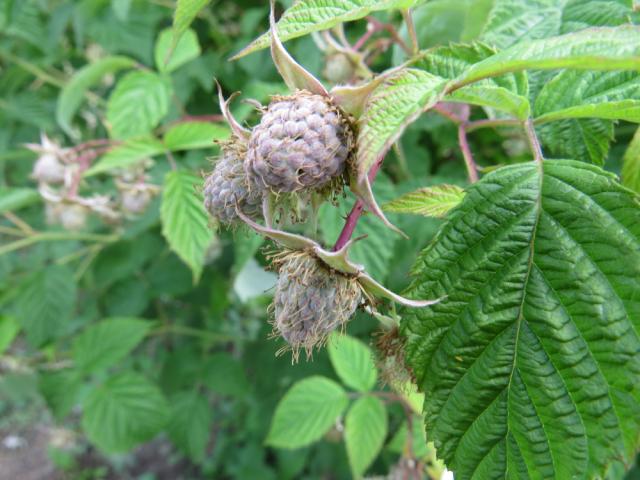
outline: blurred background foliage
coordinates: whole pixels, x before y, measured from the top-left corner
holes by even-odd
[[[13,478],[211,478],[248,479],[349,478],[351,469],[338,430],[312,446],[290,452],[264,444],[276,404],[296,381],[317,374],[339,381],[324,350],[292,367],[290,355],[276,356],[282,340],[270,340],[267,310],[275,274],[266,271],[262,240],[246,230],[218,231],[203,238],[208,242],[201,275],[190,270],[189,261],[173,252],[162,233],[160,206],[163,194],[155,196],[143,211],[110,225],[91,213],[80,232],[47,223],[44,204],[31,174],[37,154],[24,147],[24,143],[38,143],[42,132],[66,149],[97,139],[124,138],[141,126],[135,110],[145,108],[135,95],[124,98],[124,112],[113,112],[113,93],[132,69],[106,69],[90,86],[66,94],[78,96],[71,115],[61,110],[61,94],[82,68],[118,54],[133,59],[138,75],[166,68],[160,77],[171,93],[166,107],[152,105],[150,130],[158,139],[179,124],[194,120],[216,126],[204,132],[212,139],[167,153],[154,151],[145,165],[145,183],[161,186],[172,167],[197,174],[209,171],[217,149],[212,140],[227,134],[219,119],[214,77],[227,93],[242,91],[241,98],[267,103],[269,96],[285,90],[266,49],[230,63],[228,59],[267,28],[268,4],[257,0],[215,0],[198,14],[188,35],[193,46],[175,68],[162,67],[163,32],[172,25],[175,2],[168,0],[0,0],[0,278],[0,438],[5,439],[0,459],[0,478],[13,471]],[[381,203],[424,185],[467,183],[454,123],[431,113],[410,126],[397,149],[390,154],[375,189]],[[410,241],[397,236],[367,216],[355,232],[369,237],[354,248],[354,259],[365,264],[372,275],[397,292],[407,286],[412,261],[433,236],[440,221],[390,215],[391,220],[409,235]],[[431,1],[414,12],[421,48],[477,38],[485,23],[493,0]],[[471,134],[472,148],[481,167],[519,162],[527,156],[525,140],[516,132],[485,129]],[[382,476],[395,464],[403,448],[390,439],[401,427],[405,417],[399,405],[390,405],[389,440],[368,472]],[[309,36],[286,43],[294,57],[321,79],[327,60]],[[335,241],[354,199],[347,196],[336,208],[322,207],[319,222],[321,237],[329,245]],[[117,178],[129,161],[82,179],[80,192],[115,196]],[[616,171],[632,128],[621,123],[605,167]],[[378,321],[361,313],[348,325],[348,332],[368,343]],[[101,424],[100,415],[118,415],[107,403],[113,391],[134,396],[130,410]],[[393,46],[375,57],[370,67],[378,72],[402,60],[402,50]],[[253,106],[235,101],[233,111],[239,119],[253,126],[258,118]],[[21,439],[28,439],[32,464],[15,465]],[[365,33],[366,21],[348,23],[346,33],[353,41]],[[399,12],[377,12],[375,19],[401,26]],[[51,463],[56,469],[39,477],[34,474]],[[103,152],[98,152],[93,166],[104,160]]]

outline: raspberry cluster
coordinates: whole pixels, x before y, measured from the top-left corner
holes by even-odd
[[[306,252],[287,252],[274,258],[274,265],[278,270],[279,275],[273,303],[274,315],[274,332],[286,340],[293,353],[294,360],[298,359],[299,351],[303,348],[309,357],[314,347],[323,345],[331,332],[345,325],[362,301],[362,291],[357,281],[352,277],[330,270],[316,258]]]
[[[340,185],[353,144],[353,133],[347,117],[328,97],[301,90],[292,95],[284,97],[275,97],[265,110],[258,125],[246,136],[234,135],[234,140],[221,145],[221,155],[213,171],[205,182],[205,205],[210,214],[220,223],[231,224],[238,220],[236,208],[240,208],[244,214],[252,218],[259,218],[263,198],[270,194],[300,194],[323,191],[326,187],[336,184]]]

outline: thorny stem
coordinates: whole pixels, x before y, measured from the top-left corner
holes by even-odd
[[[364,208],[364,204],[361,200],[357,200],[352,209],[348,215],[346,219],[345,224],[339,236],[333,249],[333,251],[338,251],[348,242],[351,237]]]
[[[532,119],[529,118],[524,125],[525,130],[534,158],[538,165],[542,165],[543,159],[543,155],[539,140],[536,134],[534,125]]]
[[[347,217],[343,228],[334,246],[333,251],[337,251],[344,247],[350,239],[357,225],[359,219],[362,214],[364,208],[364,204],[361,200],[357,200]],[[383,162],[383,158],[382,158],[372,166],[368,174],[369,180],[372,184]]]

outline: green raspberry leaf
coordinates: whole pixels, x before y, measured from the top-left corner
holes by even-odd
[[[453,185],[444,184],[431,187],[427,187],[405,194],[383,206],[384,210],[390,212],[418,214],[423,216],[441,218],[445,217],[449,211],[458,205],[463,200],[465,193],[463,188]]]
[[[64,335],[71,320],[75,307],[77,287],[73,272],[66,267],[52,265],[30,275],[21,286],[19,294],[14,301],[15,309],[15,317],[22,327],[30,344],[34,346],[41,346],[48,342]]]
[[[164,135],[164,143],[169,150],[174,151],[197,149],[216,148],[214,140],[221,140],[229,136],[229,129],[223,125],[212,123],[191,121],[189,122],[181,122],[170,128]]]
[[[443,97],[447,83],[445,79],[415,68],[406,68],[399,71],[387,79],[370,94],[363,113],[358,122],[359,128],[357,142],[357,170],[359,179],[364,178],[374,163],[384,156],[393,143],[398,139],[406,127],[412,122],[423,112],[434,106]]]
[[[509,471],[546,478],[601,478],[612,461],[630,462],[637,450],[640,428],[640,208],[637,196],[617,183],[615,176],[594,166],[571,160],[549,160],[540,165],[528,163],[498,169],[468,189],[464,201],[453,211],[433,242],[422,254],[416,267],[417,276],[409,293],[418,298],[447,297],[429,309],[410,311],[401,325],[407,336],[407,359],[425,396],[424,412],[428,439],[435,441],[438,454],[458,478],[506,476]]]
[[[622,184],[638,193],[640,193],[640,127],[636,132],[623,157],[623,164],[621,176],[622,176]]]
[[[136,71],[127,74],[119,80],[107,103],[107,119],[112,137],[119,139],[125,139],[148,134],[158,125],[168,112],[172,90],[171,84],[169,80],[155,73],[146,71]]]
[[[200,462],[205,459],[206,448],[210,437],[212,418],[212,410],[205,396],[197,391],[182,392],[171,399],[171,411],[169,423],[167,428],[170,438],[178,448],[196,462]]]
[[[544,39],[520,42],[474,65],[458,78],[454,87],[460,87],[487,78],[528,69],[546,69],[569,68],[585,70],[640,70],[640,27],[631,25],[626,26],[589,28],[578,32]]]
[[[213,239],[213,234],[208,224],[208,217],[203,205],[202,195],[200,191],[203,179],[185,171],[170,171],[165,177],[162,201],[160,212],[162,224],[162,233],[167,240],[171,248],[192,270],[194,282],[199,280],[204,264],[206,252]]]
[[[134,165],[147,159],[161,154],[165,152],[165,146],[158,140],[152,137],[139,137],[141,138],[131,139],[111,149],[105,154],[90,168],[85,172],[84,176],[90,176],[106,172],[117,169],[122,169]]]
[[[266,443],[275,447],[293,449],[308,445],[318,440],[333,426],[348,405],[348,396],[341,386],[333,381],[321,376],[312,376],[298,382],[289,390],[281,400],[276,409]]]
[[[20,326],[15,318],[10,316],[0,315],[0,354],[2,354],[11,344],[20,331]]]
[[[172,50],[177,45],[183,35],[187,30],[198,14],[211,0],[177,0],[176,8],[173,21],[173,41]]]
[[[110,367],[128,355],[145,337],[152,325],[150,321],[134,318],[114,318],[104,320],[88,327],[73,341],[73,355],[76,365],[84,372],[96,372]]]
[[[77,402],[82,388],[82,377],[76,370],[70,369],[50,372],[41,372],[38,377],[38,388],[45,400],[54,417],[59,421],[69,414]]]
[[[375,385],[377,377],[377,371],[375,366],[373,353],[369,347],[359,340],[345,334],[333,333],[330,337],[327,348],[331,362],[337,374],[344,384],[356,390],[363,392],[370,391]]]
[[[84,410],[82,425],[90,441],[97,445],[100,449],[108,453],[115,453],[127,451],[139,444],[151,439],[164,427],[168,419],[169,409],[167,402],[156,385],[152,384],[144,377],[134,372],[125,372],[108,379],[105,383],[94,388],[84,403]]]
[[[387,422],[387,412],[385,406],[380,399],[369,396],[363,396],[356,400],[348,412],[345,419],[345,442],[350,465],[354,478],[360,478],[375,459],[382,447],[387,434],[388,427]]]
[[[165,29],[159,35],[155,45],[154,55],[156,67],[160,72],[166,73],[171,72],[188,62],[200,56],[201,50],[196,33],[191,29],[187,29],[174,47],[172,44],[173,40],[173,33],[171,29]]]
[[[516,72],[489,79],[474,85],[464,87],[445,97],[445,101],[466,103],[496,109],[510,114],[518,118],[525,119],[529,116],[528,83],[526,72]],[[452,79],[462,74],[474,64],[492,56],[496,53],[494,49],[482,43],[475,43],[470,45],[462,44],[455,44],[427,50],[414,61],[413,65],[435,75],[445,78]]]
[[[535,106],[535,120],[538,124],[556,120],[575,118],[598,118],[614,120],[623,120],[640,123],[640,75],[636,72],[622,71],[604,72],[576,71],[570,70],[559,74],[544,86],[536,99]]]
[[[282,16],[277,23],[278,36],[282,42],[317,31],[329,29],[341,23],[356,20],[364,17],[375,11],[386,10],[396,8],[407,8],[423,2],[423,0],[297,0]],[[253,52],[270,46],[271,37],[267,32],[254,41],[234,56],[233,59],[241,58]]]
[[[68,134],[73,137],[77,136],[76,132],[73,128],[71,122],[75,114],[81,105],[89,88],[95,85],[107,74],[114,73],[127,68],[131,68],[135,65],[135,61],[130,58],[122,56],[108,56],[84,67],[77,71],[65,85],[62,90],[58,99],[56,110],[56,119],[61,128]]]
[[[541,143],[555,156],[569,158],[580,158],[587,162],[602,166],[609,152],[610,144],[614,137],[613,121],[597,118],[586,118],[584,119],[569,119],[540,125],[536,127]]]
[[[632,2],[628,0],[570,0],[561,2],[553,0],[495,0],[482,34],[481,39],[496,47],[503,49],[520,42],[549,37],[564,33],[572,32],[595,26],[614,26],[628,23],[632,12]]]

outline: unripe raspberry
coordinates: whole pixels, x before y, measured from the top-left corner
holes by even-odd
[[[138,214],[142,213],[151,200],[151,193],[147,191],[137,191],[133,190],[131,191],[123,192],[121,200],[122,207],[127,213]]]
[[[41,139],[40,143],[29,143],[25,145],[28,149],[39,154],[38,158],[34,165],[32,172],[32,178],[41,183],[55,184],[64,182],[65,179],[66,167],[62,160],[68,153],[68,150],[63,148],[54,141],[48,138],[45,134],[41,134]]]
[[[323,74],[326,79],[333,83],[340,84],[347,83],[356,75],[356,67],[347,54],[340,52],[335,52],[328,55],[325,60],[325,66],[323,70]]]
[[[274,264],[278,269],[279,276],[274,297],[274,330],[286,340],[293,353],[294,360],[297,360],[300,349],[304,349],[309,357],[314,347],[323,345],[330,333],[345,324],[352,316],[362,299],[361,287],[355,278],[330,270],[321,262],[307,253],[299,251],[282,255],[274,259]]]
[[[63,205],[60,214],[60,222],[65,229],[73,231],[81,230],[86,225],[87,217],[87,208],[81,205],[73,204],[66,205]]]
[[[253,129],[249,142],[245,165],[248,177],[258,184],[263,185],[276,193],[286,193],[320,189],[343,174],[353,142],[353,133],[346,116],[328,97],[303,91],[299,91],[290,96],[274,98],[263,115],[259,125]]]
[[[204,205],[208,212],[222,223],[231,223],[237,220],[236,205],[240,208],[244,214],[253,219],[258,218],[262,211],[262,192],[260,187],[255,185],[250,186],[243,167],[243,161],[246,150],[241,141],[234,140],[221,144],[221,154],[211,175],[206,179],[204,189]]]
[[[382,384],[387,384],[397,391],[405,391],[411,384],[415,383],[415,378],[411,370],[406,365],[404,353],[405,343],[405,339],[401,336],[397,327],[379,333],[375,342],[376,352],[376,362]]]
[[[131,215],[137,215],[144,212],[158,190],[156,186],[141,182],[132,184],[130,183],[120,182],[117,184],[121,194],[120,203],[123,213]]]
[[[66,230],[75,231],[80,230],[86,225],[88,210],[85,206],[74,203],[56,202],[45,202],[45,213],[47,223],[51,225],[62,225]]]
[[[32,177],[39,182],[54,184],[61,183],[64,181],[65,175],[65,167],[54,153],[44,152],[38,159],[34,165],[32,173]]]

